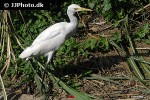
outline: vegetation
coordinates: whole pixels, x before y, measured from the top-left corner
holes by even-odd
[[[20,10],[16,11],[10,10],[1,10],[0,15],[0,52],[1,50],[0,59],[0,81],[4,97],[5,100],[7,99],[7,93],[6,88],[11,88],[15,90],[17,88],[25,88],[26,93],[35,94],[37,91],[44,95],[44,99],[48,99],[51,95],[52,98],[58,97],[59,93],[59,89],[63,89],[69,94],[74,96],[76,100],[105,99],[103,96],[93,96],[92,94],[84,93],[81,89],[84,80],[92,80],[103,81],[114,84],[124,87],[127,87],[131,90],[135,90],[139,91],[144,94],[150,94],[150,61],[145,56],[140,54],[145,50],[148,51],[147,55],[149,54],[150,36],[149,28],[150,26],[149,15],[150,9],[149,0],[103,0],[73,0],[65,1],[61,0],[61,1],[50,2],[51,7],[50,10]],[[83,8],[84,7],[90,8],[94,10],[92,13],[79,13],[80,20],[79,27],[77,33],[73,37],[66,41],[64,45],[58,50],[54,59],[54,66],[50,64],[48,69],[49,70],[45,70],[45,66],[46,59],[42,57],[31,59],[28,61],[22,60],[17,56],[22,52],[24,48],[31,44],[38,34],[42,32],[46,28],[53,24],[61,21],[68,20],[66,13],[67,6],[73,3],[80,4]],[[99,64],[97,68],[96,66],[96,71],[85,67],[82,68],[81,63],[86,60],[91,61],[96,53],[107,53],[113,51],[113,50],[117,51],[120,56],[124,57],[129,69],[130,77],[122,76],[101,76],[97,71],[102,71],[103,70]],[[134,86],[129,87],[123,83],[118,82],[122,80],[130,80],[138,82],[142,84],[142,88]],[[42,79],[41,74],[45,71],[46,75],[44,79]],[[87,62],[84,66],[89,66]],[[111,32],[108,31],[113,29],[113,31]],[[108,65],[108,69],[110,68]]]

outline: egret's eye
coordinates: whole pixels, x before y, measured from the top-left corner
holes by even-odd
[[[74,10],[78,10],[78,8],[74,8]]]

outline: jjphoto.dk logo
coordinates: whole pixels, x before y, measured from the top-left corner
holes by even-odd
[[[4,7],[6,8],[11,7],[11,8],[24,7],[32,7],[30,8],[35,7],[40,7],[40,8],[44,7],[44,4],[40,2],[39,2],[36,4],[29,3],[25,3],[19,2],[21,3],[9,3],[11,4],[7,3],[4,3]]]

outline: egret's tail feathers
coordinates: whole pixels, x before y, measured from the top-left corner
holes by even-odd
[[[27,47],[19,56],[21,58],[27,58],[31,56],[32,55],[32,51],[31,47]]]

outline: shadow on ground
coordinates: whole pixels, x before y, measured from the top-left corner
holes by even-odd
[[[113,68],[116,65],[122,62],[125,62],[126,60],[126,58],[118,55],[109,55],[107,56],[91,57],[91,58],[82,62],[79,59],[78,61],[76,65],[75,65],[71,62],[66,66],[62,68],[58,67],[56,67],[54,74],[59,77],[67,75],[75,75],[75,74],[79,75],[85,73],[89,71],[93,71],[91,72],[96,74],[100,72],[101,71],[102,71]]]

